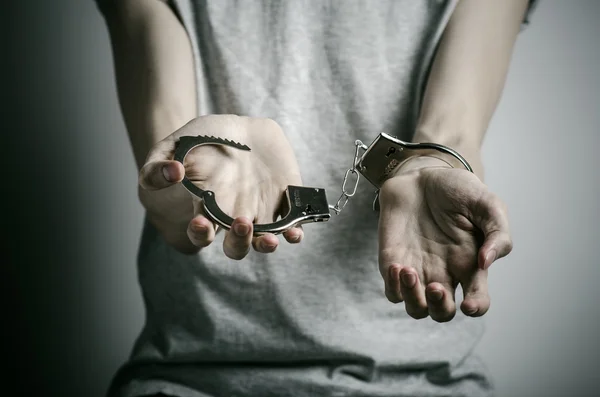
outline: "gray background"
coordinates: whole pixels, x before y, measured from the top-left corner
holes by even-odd
[[[117,103],[107,28],[91,0],[57,0],[49,1],[8,2],[3,12],[4,52],[2,66],[5,79],[3,105],[3,174],[9,181],[2,185],[4,208],[0,249],[9,266],[2,266],[4,314],[2,324],[5,389],[14,387],[13,395],[101,396],[115,370],[125,360],[144,319],[141,297],[136,280],[135,259],[143,212],[136,198],[136,170]],[[519,38],[504,96],[491,126],[484,146],[487,182],[509,205],[515,244],[514,253],[491,268],[492,309],[485,318],[489,330],[477,349],[495,374],[499,396],[598,396],[596,378],[600,343],[596,329],[600,312],[598,301],[600,196],[599,192],[600,102],[600,1],[541,1],[530,27]]]

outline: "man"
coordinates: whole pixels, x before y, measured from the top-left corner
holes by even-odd
[[[481,365],[470,353],[482,332],[481,322],[467,318],[481,316],[488,310],[487,271],[492,262],[510,253],[511,243],[505,206],[484,184],[480,149],[484,134],[500,96],[515,40],[528,8],[528,1],[338,1],[274,2],[117,0],[101,2],[113,46],[120,102],[140,174],[140,199],[148,213],[139,255],[139,275],[147,310],[146,323],[128,363],[118,372],[109,394],[121,396],[165,395],[182,396],[383,396],[488,395],[492,388]],[[443,157],[415,156],[397,167],[381,189],[379,219],[371,210],[372,190],[363,186],[341,215],[324,224],[292,228],[284,233],[285,245],[273,234],[254,236],[253,224],[270,222],[285,212],[281,196],[288,184],[322,187],[335,199],[345,170],[351,164],[355,138],[368,143],[382,130],[414,142],[433,142],[453,148],[469,161],[476,173],[450,167]],[[202,206],[179,183],[185,175],[201,187],[214,191],[220,207],[236,220],[220,241],[214,224],[202,213]],[[211,145],[195,149],[188,156],[185,167],[173,160],[174,145],[182,136],[211,135],[249,145],[251,153]],[[462,314],[456,315],[455,289],[463,288]]]

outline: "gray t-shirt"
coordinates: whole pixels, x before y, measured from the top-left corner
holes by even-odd
[[[324,224],[307,225],[302,245],[281,244],[275,253],[267,255],[253,253],[238,263],[223,256],[220,238],[196,256],[184,256],[167,245],[150,224],[145,225],[139,256],[139,279],[146,306],[146,322],[129,360],[114,378],[110,395],[128,397],[161,393],[182,396],[408,396],[489,395],[491,387],[482,365],[471,353],[482,333],[483,321],[458,314],[452,322],[440,324],[428,319],[417,321],[407,315],[403,306],[387,302],[377,264],[377,217],[370,208],[374,190],[365,181],[343,213]],[[369,143],[382,130],[410,141],[414,130],[421,94],[436,46],[457,1],[438,0],[250,1],[176,0],[170,3],[190,35],[196,64],[200,114],[235,114],[273,118],[281,125],[294,148],[305,185],[326,188],[330,201],[337,199],[344,171],[351,165],[355,139]]]

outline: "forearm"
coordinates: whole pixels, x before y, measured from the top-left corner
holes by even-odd
[[[434,60],[424,95],[419,121],[413,141],[418,142],[433,142],[452,147],[468,159],[480,179],[483,173],[480,152],[484,136],[500,97],[504,84],[512,51],[527,5],[527,0],[461,0],[458,5],[444,33]]]
[[[148,152],[154,144],[182,126],[197,115],[196,88],[192,50],[188,37],[182,25],[169,7],[161,0],[120,0],[103,11],[109,30],[113,51],[119,101],[138,168],[142,167]]]

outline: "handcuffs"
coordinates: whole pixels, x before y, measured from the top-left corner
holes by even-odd
[[[338,215],[356,192],[361,174],[377,189],[373,207],[377,211],[379,189],[397,167],[413,156],[433,156],[439,158],[454,168],[464,168],[468,171],[474,172],[466,159],[449,147],[432,143],[408,143],[385,133],[380,133],[368,147],[359,140],[355,140],[355,153],[352,165],[345,173],[342,185],[342,194],[334,205],[328,205],[325,189],[310,187],[288,185],[285,193],[289,211],[285,216],[275,222],[266,224],[255,224],[253,228],[256,235],[268,233],[279,234],[295,226],[307,223],[329,221],[332,211]],[[182,184],[189,192],[201,200],[205,216],[218,225],[228,230],[230,229],[234,219],[221,210],[217,203],[217,197],[213,191],[201,189],[184,176]],[[192,149],[204,145],[222,145],[245,151],[252,151],[248,146],[233,141],[211,136],[182,136],[177,143],[173,159],[183,164],[186,156]],[[447,154],[442,159],[439,154]],[[355,182],[349,185],[351,178]]]

